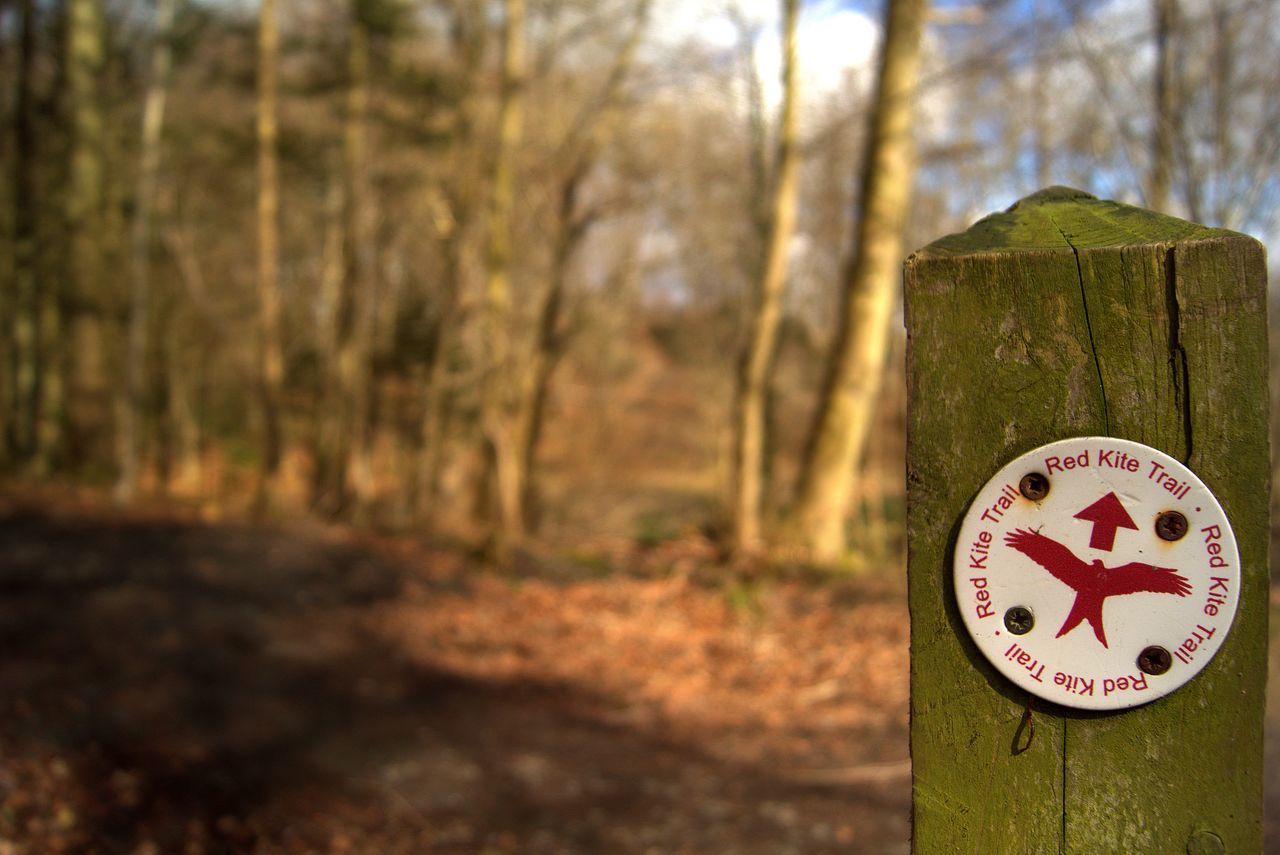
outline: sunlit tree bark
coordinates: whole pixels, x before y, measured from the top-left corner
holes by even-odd
[[[504,11],[501,89],[496,146],[491,169],[483,319],[484,371],[482,399],[482,427],[497,502],[496,534],[501,542],[522,538],[524,529],[521,507],[523,491],[520,478],[518,429],[511,413],[513,399],[517,393],[511,343],[511,280],[512,214],[515,190],[515,159],[523,134],[524,90],[526,80],[524,0],[505,0]]]
[[[926,8],[925,0],[896,0],[886,5],[886,24],[874,104],[864,153],[861,196],[854,251],[844,283],[837,332],[818,408],[804,456],[792,520],[796,535],[818,560],[833,560],[845,549],[844,523],[853,482],[881,383],[891,314],[902,261],[902,235],[913,179],[915,158],[912,133],[919,64],[921,32]]]

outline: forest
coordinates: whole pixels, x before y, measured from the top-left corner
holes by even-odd
[[[396,0],[298,4],[30,2],[5,8],[5,239],[4,462],[10,472],[95,486],[122,500],[169,495],[243,512],[310,515],[384,528],[450,530],[501,548],[539,536],[571,543],[588,531],[626,536],[695,527],[741,555],[792,548],[827,561],[887,544],[901,509],[899,262],[906,253],[1034,190],[1057,183],[1265,238],[1277,232],[1276,11],[1269,2],[1056,3],[892,4],[886,12],[838,2],[715,6],[650,2],[437,3]],[[900,38],[901,48],[875,54],[882,29]]]
[[[59,851],[899,851],[907,839],[905,559],[906,433],[902,266],[910,252],[1055,184],[1280,244],[1280,5],[1270,0],[185,0],[0,0],[0,588],[0,636],[13,642],[12,666],[0,671],[0,853]]]

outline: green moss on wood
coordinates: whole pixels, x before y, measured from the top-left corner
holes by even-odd
[[[993,214],[977,222],[965,232],[944,237],[917,252],[916,258],[946,257],[984,252],[1085,249],[1128,246],[1232,236],[1244,237],[1226,230],[1211,228],[1143,209],[1108,200],[1100,200],[1084,192],[1063,187],[1051,187],[1018,201],[1004,212]]]
[[[1213,834],[1231,853],[1261,850],[1261,743],[1267,626],[1268,462],[1266,387],[1265,268],[1261,246],[1249,238],[1052,187],[913,255],[905,267],[910,397],[908,462],[915,844],[916,852],[1183,852],[1196,835]],[[1130,711],[1100,715],[1051,708],[1036,710],[1036,735],[1028,751],[1014,752],[1027,697],[996,673],[967,640],[951,592],[951,541],[970,499],[997,467],[1031,448],[1064,437],[1090,434],[1122,437],[1146,443],[1186,461],[1223,502],[1238,539],[1245,576],[1239,610],[1227,643],[1200,677],[1164,699]]]

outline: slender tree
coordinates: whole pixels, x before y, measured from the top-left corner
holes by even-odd
[[[777,344],[784,286],[787,278],[787,256],[796,221],[799,162],[797,143],[798,89],[796,79],[796,35],[799,0],[782,0],[782,103],[777,135],[776,164],[763,265],[756,286],[748,340],[740,355],[735,396],[732,493],[735,549],[745,553],[757,551],[762,543],[760,515],[763,491],[766,421],[766,393]]]
[[[104,256],[102,238],[104,227],[104,123],[101,84],[105,68],[105,42],[102,0],[67,0],[64,110],[70,133],[69,163],[65,200],[67,251],[65,261],[68,277],[66,294],[71,310],[69,340],[63,338],[60,329],[47,330],[52,345],[66,347],[68,377],[71,383],[68,415],[73,417],[71,454],[81,464],[93,437],[103,433],[108,408],[103,317],[106,307],[102,284]]]
[[[476,235],[486,201],[479,189],[483,180],[477,124],[482,86],[481,70],[489,36],[485,7],[463,0],[452,0],[450,4],[450,62],[446,65],[451,97],[448,123],[449,143],[444,154],[432,219],[441,264],[425,353],[425,380],[421,395],[421,420],[418,427],[417,456],[408,504],[413,517],[430,519],[439,493],[448,428],[454,414],[456,394],[451,382],[451,355],[464,333],[463,296],[467,272],[475,267]]]
[[[363,514],[371,497],[372,483],[368,454],[370,441],[368,411],[370,397],[368,313],[372,311],[375,252],[369,192],[369,82],[370,58],[369,3],[364,0],[351,0],[347,5],[345,84],[345,110],[342,135],[341,182],[341,248],[326,252],[325,277],[333,292],[325,296],[327,320],[321,338],[321,363],[328,368],[322,377],[318,398],[320,427],[318,436],[313,501],[320,510],[332,514],[348,509],[354,498],[358,514]]]
[[[1173,151],[1176,132],[1175,120],[1176,100],[1176,70],[1173,40],[1177,17],[1177,0],[1153,0],[1154,35],[1156,54],[1156,64],[1154,78],[1154,107],[1151,124],[1151,154],[1146,196],[1147,207],[1160,211],[1167,210],[1172,176]]]
[[[279,51],[278,14],[276,0],[260,0],[258,31],[258,79],[256,127],[258,184],[257,203],[258,390],[262,435],[262,463],[255,505],[261,510],[276,492],[282,452],[281,395],[284,378],[284,364],[281,340],[281,304],[279,286],[279,235],[278,88]]]
[[[14,125],[13,193],[12,198],[14,241],[13,256],[14,290],[11,319],[12,327],[10,364],[13,407],[8,438],[11,453],[16,460],[26,462],[35,453],[37,420],[40,413],[40,371],[39,303],[41,284],[36,262],[37,189],[35,184],[37,144],[35,122],[34,68],[36,48],[35,0],[21,0],[19,7],[20,20]]]
[[[583,204],[583,186],[597,165],[601,152],[616,129],[616,112],[623,99],[628,78],[649,19],[651,0],[640,0],[635,4],[630,28],[601,89],[576,115],[560,148],[566,163],[557,191],[558,203],[552,222],[552,250],[550,267],[537,310],[537,325],[532,353],[525,362],[516,421],[521,530],[531,528],[534,522],[535,486],[534,470],[552,376],[568,345],[563,316],[571,261],[600,213],[599,207]]]
[[[337,384],[340,394],[341,432],[334,462],[340,506],[354,499],[359,513],[364,514],[372,497],[370,401],[371,397],[370,354],[375,258],[375,242],[369,184],[369,99],[370,35],[367,17],[368,4],[362,0],[351,0],[347,50],[347,103],[344,134],[343,278],[338,301]]]
[[[346,243],[345,247],[348,329],[339,350],[339,364],[348,407],[346,478],[360,518],[367,516],[374,497],[372,454],[374,439],[372,353],[376,299],[377,238],[371,193],[369,145],[370,65],[370,31],[363,2],[356,0],[349,42],[348,169],[345,197],[347,206]]]
[[[914,174],[913,125],[925,0],[895,0],[886,4],[886,23],[873,108],[863,157],[861,195],[854,248],[842,291],[837,331],[818,406],[803,458],[792,522],[797,536],[818,560],[833,560],[845,549],[844,523],[854,478],[881,383],[887,346],[888,330],[902,258],[902,236]]]
[[[520,538],[524,533],[518,433],[511,411],[516,388],[511,343],[511,258],[516,155],[522,139],[526,77],[524,0],[504,0],[501,88],[496,145],[489,178],[488,231],[483,319],[485,366],[482,396],[482,428],[497,501],[497,537],[501,543]]]
[[[142,455],[141,427],[146,415],[145,389],[148,372],[146,361],[148,320],[151,309],[151,283],[152,225],[171,63],[171,30],[177,0],[157,0],[148,81],[144,100],[140,144],[140,151],[130,243],[130,273],[131,283],[125,367],[126,375],[127,401],[121,412],[121,456],[117,494],[126,500],[134,497],[137,488]]]

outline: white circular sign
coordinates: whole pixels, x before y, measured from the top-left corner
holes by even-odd
[[[1206,486],[1180,462],[1155,449],[1129,440],[1080,436],[1029,451],[1001,469],[978,493],[961,526],[954,557],[954,590],[966,628],[982,653],[1004,676],[1037,697],[1069,707],[1096,710],[1122,709],[1150,702],[1179,688],[1202,670],[1223,643],[1236,613],[1241,575],[1236,541],[1223,509]]]

